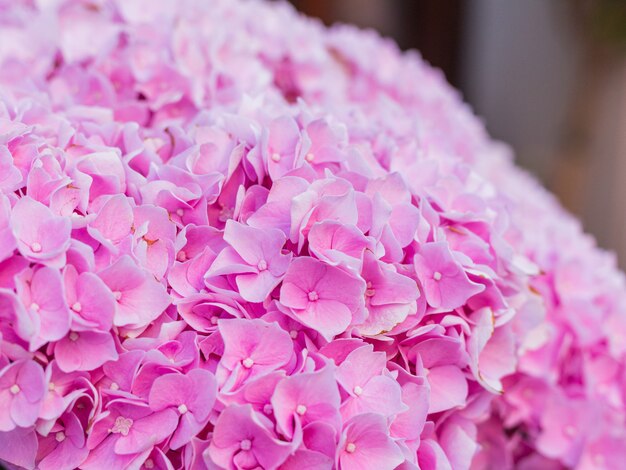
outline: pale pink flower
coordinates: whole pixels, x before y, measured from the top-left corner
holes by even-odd
[[[341,405],[341,412],[344,420],[360,414],[373,412],[386,417],[391,417],[406,410],[406,405],[402,402],[401,395],[402,391],[400,386],[390,375],[385,373],[385,354],[381,352],[373,352],[371,346],[364,345],[351,352],[339,366],[336,375],[337,381],[349,396]]]
[[[0,194],[0,262],[10,258],[17,247],[17,243],[11,228],[10,220],[11,216],[11,204],[9,199],[4,194]],[[0,175],[2,171],[0,168]]]
[[[357,326],[361,335],[375,335],[391,330],[406,319],[408,315],[416,313],[417,309],[416,301],[420,294],[414,280],[399,273],[391,266],[377,260],[367,251],[363,259],[363,266],[361,275],[366,282],[365,305],[368,315],[364,323]]]
[[[171,300],[164,287],[159,283],[147,272],[136,265],[129,256],[123,256],[116,262],[98,273],[98,275],[112,292],[117,304],[113,322],[117,326],[143,327],[158,317],[169,304]]]
[[[415,258],[415,264],[418,277],[423,287],[426,298],[430,306],[437,309],[450,310],[462,306],[468,299],[484,290],[483,285],[470,281],[463,268],[454,257],[445,242],[424,244]]]
[[[235,389],[243,382],[252,377],[268,373],[286,366],[292,358],[293,354],[292,340],[288,333],[283,330],[275,323],[268,323],[260,320],[232,319],[218,320],[219,331],[224,343],[224,350],[217,373],[217,377],[221,386],[227,389]]]
[[[26,195],[17,201],[13,209],[11,219],[11,227],[17,243],[17,247],[21,254],[32,262],[39,262],[58,269],[65,263],[65,253],[69,247],[70,241],[71,222],[68,218],[55,215],[44,205]]]
[[[70,311],[64,297],[62,278],[59,272],[55,269],[43,266],[34,271],[29,269],[23,271],[15,277],[18,295],[22,303],[36,321],[37,333],[30,338],[31,348],[35,349],[49,341],[59,340],[68,333],[70,325]]]
[[[294,119],[284,116],[271,121],[263,138],[262,156],[267,165],[267,171],[270,177],[275,181],[297,166],[300,166],[303,158],[300,131]]]
[[[363,280],[340,269],[309,257],[299,257],[292,262],[285,276],[280,293],[280,303],[288,308],[294,318],[307,326],[316,330],[328,340],[346,330],[350,324],[360,324],[365,319],[364,298],[366,286]]]

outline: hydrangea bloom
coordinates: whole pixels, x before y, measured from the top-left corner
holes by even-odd
[[[626,285],[611,256],[599,250],[549,194],[513,165],[507,149],[492,141],[439,72],[375,34],[340,25],[329,29],[282,4],[225,0],[100,0],[0,1],[0,459],[11,467],[50,469],[398,469],[619,468],[626,459],[624,380],[626,332]]]

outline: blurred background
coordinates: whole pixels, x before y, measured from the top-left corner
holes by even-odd
[[[427,61],[443,70],[449,82],[459,90],[481,118],[494,138],[507,142],[514,148],[518,164],[535,174],[562,202],[565,207],[582,219],[585,230],[596,236],[599,246],[616,251],[622,268],[626,265],[626,0],[536,0],[514,1],[490,0],[290,0],[298,9],[327,23],[346,22],[375,29],[396,40],[402,49],[418,49]]]

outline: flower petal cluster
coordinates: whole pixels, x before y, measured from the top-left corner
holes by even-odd
[[[329,28],[298,15],[286,4],[248,0],[90,0],[0,1],[0,460],[11,467],[31,469],[278,469],[405,470],[541,468],[616,469],[626,461],[625,365],[626,343],[626,283],[612,256],[603,253],[551,196],[513,165],[508,149],[493,141],[438,71],[374,33],[343,26]]]

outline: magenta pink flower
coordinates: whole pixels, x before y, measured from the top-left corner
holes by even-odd
[[[96,369],[106,362],[117,359],[118,355],[113,338],[109,332],[89,331],[79,331],[71,330],[65,338],[60,339],[54,346],[55,356],[60,369],[65,372],[82,371],[88,371]]]
[[[201,369],[194,369],[184,375],[173,373],[160,376],[154,381],[150,390],[149,405],[155,411],[166,409],[175,409],[180,415],[178,426],[169,444],[171,448],[177,449],[189,442],[193,437],[201,431],[208,421],[209,415],[214,406],[217,388],[215,377],[208,371]]]
[[[358,415],[346,423],[339,445],[337,456],[338,463],[342,469],[351,470],[391,468],[395,468],[404,461],[401,450],[388,435],[386,423],[381,415],[367,413]]]
[[[86,440],[83,427],[80,421],[75,414],[70,412],[65,414],[59,418],[56,425],[53,427],[45,438],[41,440],[38,456],[39,461],[38,468],[46,470],[78,468],[86,458],[89,452],[86,445]]]
[[[33,311],[24,307],[17,295],[11,290],[4,288],[0,290],[0,324],[0,329],[5,330],[2,334],[6,336],[8,332],[12,333],[16,338],[25,342],[31,339],[34,335],[38,334],[39,320]]]
[[[285,379],[277,384],[272,399],[272,406],[279,431],[291,439],[296,429],[304,427],[310,423],[326,423],[337,429],[340,427],[340,418],[339,411],[340,397],[332,366],[327,366],[320,371],[300,374]]]
[[[45,372],[45,379],[48,384],[47,390],[39,417],[45,420],[55,420],[61,416],[78,398],[91,392],[93,388],[89,381],[89,376],[83,372],[66,373],[59,369],[56,360],[47,365]]]
[[[458,339],[445,336],[439,336],[441,329],[437,328],[431,331],[425,330],[411,339],[407,340],[407,344],[415,340],[421,340],[408,351],[408,357],[415,361],[418,375],[425,375],[430,388],[429,412],[438,412],[457,407],[462,407],[466,402],[468,394],[468,382],[460,366],[468,360],[461,343]]]
[[[167,439],[176,428],[178,419],[177,414],[173,409],[167,408],[161,411],[154,412],[145,404],[124,399],[119,399],[110,403],[107,410],[95,419],[92,429],[87,439],[87,446],[90,452],[88,457],[80,467],[87,469],[102,468],[103,465],[112,465],[116,468],[125,468],[135,462],[143,462],[147,457],[155,445]]]
[[[17,246],[17,243],[12,231],[10,220],[11,216],[11,204],[9,199],[4,194],[0,194],[0,262],[10,258]],[[0,175],[2,171],[0,168]]]
[[[3,367],[0,371],[0,431],[11,431],[17,427],[26,428],[34,425],[39,415],[44,397],[46,384],[44,378],[44,373],[41,367],[33,361],[24,359],[16,361]]]
[[[308,326],[317,330],[328,340],[346,330],[350,324],[359,324],[364,320],[365,314],[364,306],[365,282],[361,279],[347,273],[339,268],[331,266],[309,257],[299,257],[292,262],[285,276],[280,293],[280,303],[289,309],[295,319]]]
[[[390,432],[392,436],[405,439],[405,444],[413,450],[419,449],[419,440],[425,425],[430,406],[429,399],[430,393],[430,389],[427,381],[422,377],[412,375],[405,370],[397,366],[393,366],[392,370],[398,374],[397,379],[401,387],[401,393],[402,401],[408,406],[407,410],[396,415],[390,428]]]
[[[91,329],[106,332],[112,327],[116,306],[116,299],[112,292],[98,276],[89,272],[78,273],[73,266],[68,265],[64,274],[64,280],[67,304],[70,308],[72,329],[85,331]]]
[[[38,437],[35,431],[31,428],[16,427],[14,430],[7,432],[0,431],[0,441],[3,445],[0,448],[0,459],[10,465],[15,465],[19,468],[35,468],[35,464],[39,443]]]
[[[293,449],[291,443],[280,441],[271,429],[271,423],[261,415],[253,411],[251,405],[232,405],[221,413],[215,424],[213,436],[208,450],[208,454],[212,461],[221,468],[229,469],[244,468],[252,468],[277,469],[286,459]]]
[[[291,259],[291,254],[282,254],[281,250],[285,242],[285,235],[277,229],[262,230],[240,224],[230,220],[225,223],[224,239],[230,246],[221,251],[213,262],[207,274],[208,277],[219,275],[235,275],[235,281],[241,296],[244,300],[251,302],[263,302],[269,295],[280,282],[288,267]]]
[[[291,229],[291,212],[292,199],[299,194],[304,193],[310,184],[306,179],[295,176],[285,176],[275,181],[270,189],[265,203],[249,216],[247,220],[248,225],[258,228],[273,228],[280,229],[288,237]]]

